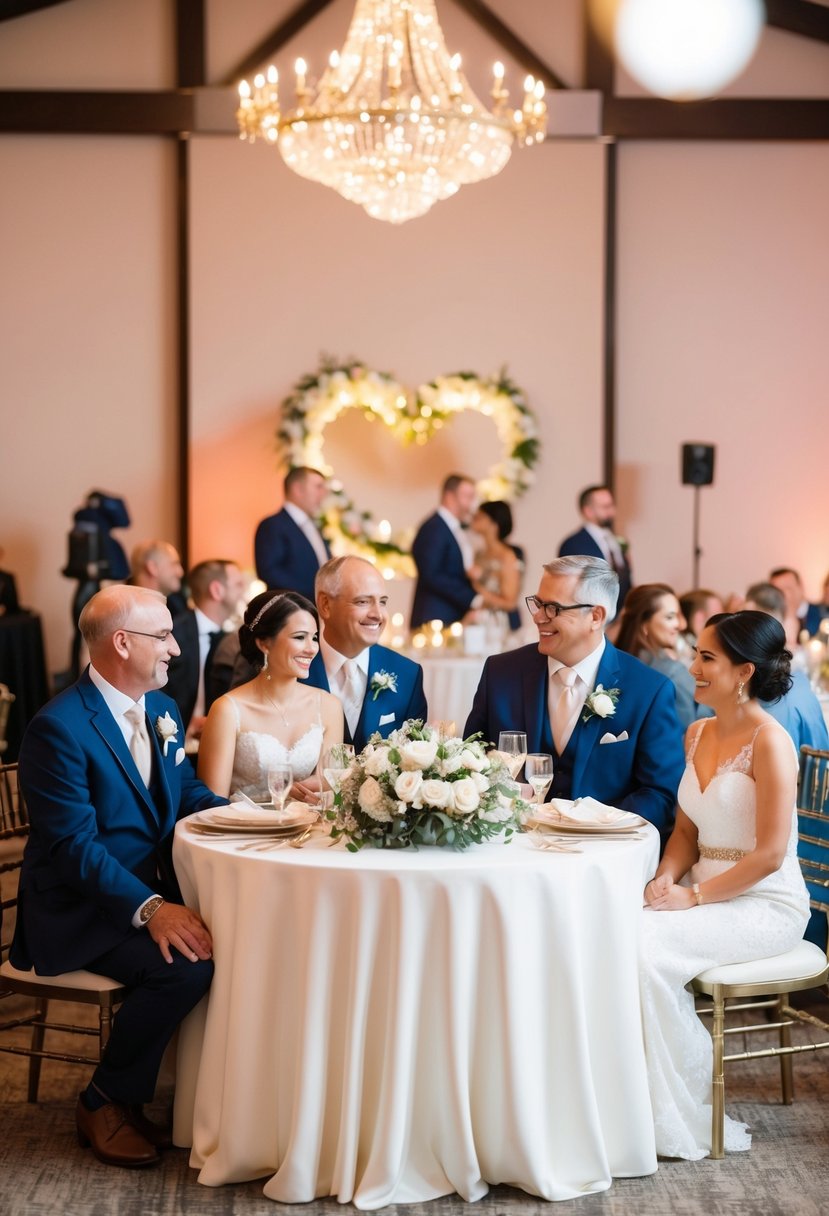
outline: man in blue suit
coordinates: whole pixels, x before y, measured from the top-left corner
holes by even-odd
[[[411,614],[411,628],[416,629],[425,622],[436,619],[448,624],[460,621],[470,609],[482,605],[483,597],[477,595],[466,572],[473,564],[472,548],[462,528],[471,521],[476,495],[475,484],[470,478],[453,473],[444,481],[439,509],[420,525],[412,546],[412,554],[418,573]]]
[[[131,990],[115,1017],[109,1046],[75,1109],[78,1136],[106,1164],[146,1166],[159,1161],[157,1149],[169,1144],[169,1134],[145,1118],[141,1106],[152,1099],[162,1054],[177,1026],[207,991],[213,974],[211,936],[201,917],[183,905],[172,865],[171,840],[177,817],[224,803],[196,779],[183,748],[184,729],[174,701],[157,691],[166,683],[168,662],[178,651],[164,597],[155,591],[117,584],[98,592],[83,609],[79,623],[92,660],[79,681],[42,709],[31,722],[20,749],[19,776],[31,823],[21,874],[17,923],[10,958],[15,967],[51,975],[83,968],[113,978]]]
[[[313,602],[315,577],[319,568],[331,556],[329,547],[315,522],[327,492],[326,479],[316,470],[301,465],[290,470],[284,481],[284,506],[280,511],[260,521],[255,534],[255,560],[257,575],[269,588],[297,591]]]
[[[319,570],[316,582],[316,600],[321,622],[320,650],[311,663],[308,684],[334,693],[342,700],[345,719],[344,741],[353,743],[358,752],[365,746],[371,734],[377,731],[384,737],[411,718],[427,719],[427,705],[423,689],[423,673],[420,665],[378,642],[387,622],[387,597],[382,577],[370,562],[350,556],[332,559]]]
[[[501,730],[526,731],[528,751],[554,755],[554,779],[549,796],[573,799],[589,795],[602,802],[637,813],[657,826],[664,840],[673,823],[677,790],[684,766],[683,733],[676,712],[673,684],[633,657],[617,650],[604,636],[605,623],[614,615],[619,578],[605,560],[582,555],[557,559],[545,566],[537,595],[526,599],[539,633],[539,642],[487,660],[464,733],[481,732],[485,740],[497,743]]]
[[[579,509],[584,522],[583,527],[562,541],[558,556],[587,555],[603,558],[610,563],[619,577],[619,592],[615,615],[621,613],[625,598],[632,584],[632,575],[626,547],[614,533],[616,507],[612,492],[607,486],[593,485],[583,490],[579,497]]]

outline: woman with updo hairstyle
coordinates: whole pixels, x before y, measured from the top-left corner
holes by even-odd
[[[712,1037],[695,1012],[693,996],[685,987],[692,978],[712,966],[772,957],[792,949],[801,939],[809,917],[808,896],[798,863],[796,799],[798,760],[789,734],[759,705],[759,699],[773,700],[788,691],[790,659],[782,625],[770,615],[755,610],[713,615],[700,634],[691,671],[699,702],[713,709],[714,716],[691,725],[686,732],[686,769],[679,785],[676,824],[654,876],[645,886],[640,959],[640,987],[649,1085],[654,1115],[657,1154],[695,1160],[711,1152]],[[751,1147],[746,1126],[726,1118],[725,1149],[734,1151]]]
[[[635,656],[641,661],[667,677],[674,685],[677,715],[684,729],[699,718],[710,716],[713,710],[695,701],[695,683],[685,665],[680,661],[677,648],[684,623],[678,599],[670,586],[660,583],[639,585],[628,592],[619,621],[619,629],[615,644],[617,648]]]
[[[475,562],[469,574],[474,589],[482,598],[482,607],[490,612],[499,614],[511,630],[520,628],[518,605],[524,566],[523,551],[507,541],[514,527],[510,505],[503,501],[488,501],[480,504],[470,524],[470,530],[481,538],[482,544],[476,555]]]
[[[256,801],[268,800],[268,770],[275,764],[290,763],[295,780],[289,796],[298,801],[317,802],[321,786],[318,768],[321,752],[343,740],[343,716],[339,700],[329,693],[306,685],[311,663],[318,650],[319,621],[315,606],[299,593],[266,591],[252,599],[239,632],[241,654],[259,670],[254,677],[214,701],[204,727],[199,750],[198,775],[214,792],[227,798],[240,791]]]

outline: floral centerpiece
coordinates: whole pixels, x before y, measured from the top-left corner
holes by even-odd
[[[344,837],[351,852],[367,845],[384,849],[428,844],[463,849],[502,834],[508,841],[528,806],[517,795],[507,767],[495,754],[488,755],[476,734],[468,738],[446,737],[418,720],[411,720],[385,738],[376,732],[342,777],[331,814],[333,838]]]

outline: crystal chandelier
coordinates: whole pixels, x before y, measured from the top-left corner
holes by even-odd
[[[510,110],[501,62],[494,65],[491,111],[483,106],[461,72],[459,54],[450,57],[437,18],[434,0],[358,0],[343,49],[333,53],[315,91],[307,85],[305,60],[296,60],[296,107],[284,113],[280,107],[276,68],[240,84],[237,117],[242,139],[276,142],[287,165],[298,174],[331,187],[347,199],[361,205],[371,217],[398,224],[426,213],[435,202],[450,197],[463,185],[492,177],[506,166],[515,140],[524,146],[544,140],[546,120],[543,82],[526,77],[522,109]]]

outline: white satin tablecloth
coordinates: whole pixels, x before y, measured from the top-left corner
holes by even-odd
[[[550,1201],[608,1189],[613,1177],[654,1173],[656,1161],[641,1031],[637,978],[637,945],[642,889],[655,868],[659,841],[650,826],[644,840],[586,842],[580,855],[535,850],[526,838],[475,847],[462,854],[443,849],[347,852],[340,847],[254,853],[188,832],[185,820],[176,830],[174,859],[186,901],[199,909],[213,932],[216,970],[211,993],[185,1023],[180,1033],[174,1129],[176,1144],[192,1145],[191,1163],[207,1186],[268,1176],[264,1195],[293,1204],[331,1195],[365,1210],[457,1193],[469,1202],[484,1196],[490,1184],[509,1184]]]
[[[455,722],[457,733],[461,733],[471,710],[485,661],[485,656],[435,655],[428,651],[412,652],[412,657],[422,665],[424,692],[427,701],[429,721]]]

